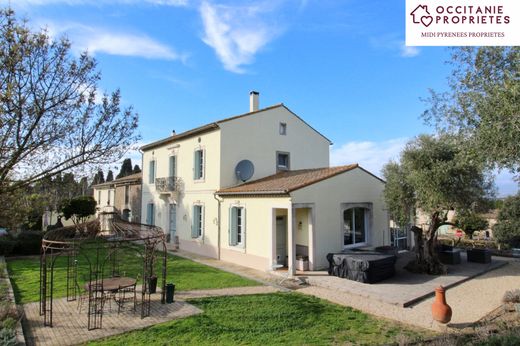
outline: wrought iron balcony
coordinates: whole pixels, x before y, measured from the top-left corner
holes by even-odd
[[[180,178],[176,177],[163,177],[161,178],[156,178],[155,181],[155,185],[156,189],[159,193],[163,193],[178,192],[180,189],[180,182],[181,182]]]

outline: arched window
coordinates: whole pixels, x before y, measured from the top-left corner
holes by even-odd
[[[367,242],[368,225],[368,221],[369,209],[361,207],[356,207],[347,209],[343,210],[344,245],[345,247],[358,244],[363,244]]]

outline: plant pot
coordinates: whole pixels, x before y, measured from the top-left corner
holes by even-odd
[[[446,303],[445,290],[441,285],[435,289],[435,299],[432,305],[432,315],[433,319],[443,324],[448,323],[451,319],[452,315],[452,311],[450,306]]]
[[[149,278],[149,286],[148,284],[149,289],[149,293],[154,294],[152,293],[156,293],[157,283],[157,277],[155,276],[153,276]]]
[[[309,261],[307,256],[302,256],[296,259],[296,269],[300,271],[308,271],[309,269]]]

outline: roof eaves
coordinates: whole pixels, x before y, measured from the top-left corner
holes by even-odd
[[[329,175],[324,176],[318,179],[295,186],[290,189],[288,189],[288,192],[292,192],[306,187],[328,179],[338,175],[352,170],[359,167],[359,165],[357,164],[353,164],[342,170],[339,170]]]
[[[282,195],[283,196],[287,196],[289,191],[285,190],[274,190],[270,191],[227,191],[229,192],[223,191],[217,191],[216,194],[220,196],[226,197],[233,196],[244,196],[248,195],[253,196],[267,196],[271,195],[278,196]]]
[[[160,146],[174,142],[178,140],[187,138],[215,130],[220,128],[217,123],[213,122],[181,133],[177,135],[171,136],[145,145],[139,148],[143,151],[153,149]]]

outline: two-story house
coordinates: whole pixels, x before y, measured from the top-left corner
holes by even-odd
[[[296,255],[308,256],[311,271],[327,266],[326,254],[351,247],[384,245],[388,231],[388,217],[382,201],[383,181],[357,165],[329,167],[329,140],[281,103],[262,109],[258,108],[258,93],[252,92],[250,96],[250,112],[211,123],[143,146],[142,221],[159,226],[171,235],[172,241],[177,235],[181,249],[263,270],[269,270],[276,264],[287,265],[290,272],[294,272]]]
[[[136,173],[107,182],[101,184],[93,185],[94,197],[97,203],[97,212],[116,212],[125,220],[138,223],[141,222],[141,181],[142,173]]]

